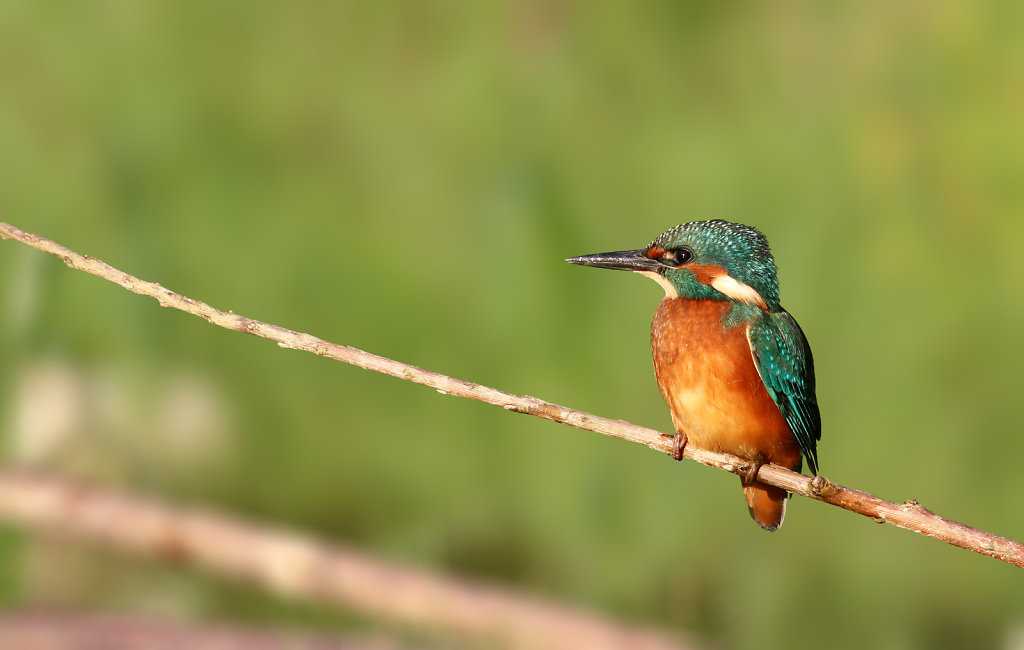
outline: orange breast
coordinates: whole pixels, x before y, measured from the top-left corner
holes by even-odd
[[[656,374],[660,390],[669,407],[676,429],[687,436],[689,444],[699,448],[730,453],[742,457],[796,468],[800,462],[800,451],[794,436],[764,386],[755,366],[747,338],[747,324],[726,327],[723,321],[733,304],[723,301],[665,298],[655,314],[652,329],[652,345]]]

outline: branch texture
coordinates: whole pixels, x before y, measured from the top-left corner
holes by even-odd
[[[282,347],[302,350],[434,388],[442,393],[461,396],[496,405],[513,412],[530,414],[583,429],[645,445],[666,454],[672,454],[672,435],[619,420],[610,419],[550,403],[533,397],[517,395],[419,368],[353,348],[217,309],[169,290],[158,284],[139,279],[96,259],[81,255],[57,243],[0,222],[0,238],[17,240],[41,251],[60,257],[70,267],[104,278],[136,293],[156,298],[161,306],[174,308],[201,317],[215,325],[273,340]],[[764,464],[756,475],[760,481],[906,529],[1024,568],[1024,544],[941,517],[912,500],[898,504],[834,483],[820,476],[811,478],[775,465]],[[703,464],[739,474],[747,467],[748,461],[731,455],[700,450],[686,445],[683,456]]]

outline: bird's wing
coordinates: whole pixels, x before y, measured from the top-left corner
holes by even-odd
[[[783,310],[762,315],[749,327],[747,335],[756,367],[764,384],[795,437],[812,473],[817,474],[816,440],[820,440],[821,430],[820,415],[815,394],[815,380],[812,354],[804,334],[795,320],[788,312]]]

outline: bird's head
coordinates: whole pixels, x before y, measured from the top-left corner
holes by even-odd
[[[687,222],[666,231],[645,248],[582,256],[566,259],[569,263],[605,268],[634,271],[652,278],[665,289],[667,296],[694,299],[728,300],[757,307],[765,311],[779,310],[779,295],[775,264],[765,237],[756,228],[720,220]]]

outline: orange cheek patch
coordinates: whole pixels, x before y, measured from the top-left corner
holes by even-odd
[[[723,294],[739,302],[754,305],[767,312],[768,308],[763,297],[752,287],[734,279],[725,268],[715,264],[699,265],[685,265],[680,267],[692,271],[699,283],[712,287]]]
[[[679,267],[685,269],[692,271],[699,283],[711,286],[716,278],[729,274],[722,266],[714,264],[699,265],[695,264],[690,264]]]
[[[650,259],[660,259],[666,252],[664,248],[656,246],[652,246],[646,251],[646,256]]]

